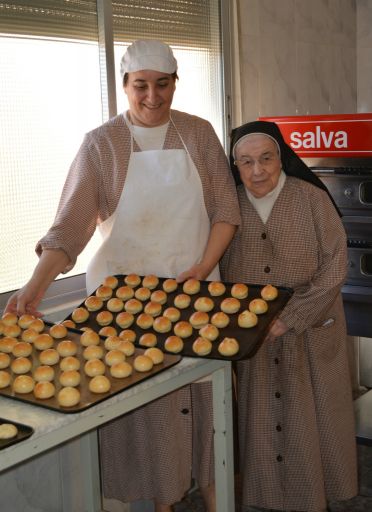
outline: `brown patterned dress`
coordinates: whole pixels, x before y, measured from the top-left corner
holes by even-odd
[[[100,429],[100,451],[104,496],[125,502],[156,498],[161,503],[170,504],[180,500],[191,485],[191,475],[195,477],[202,488],[214,480],[213,448],[213,425],[211,383],[205,382],[185,387],[136,410]],[[44,249],[62,248],[71,259],[66,272],[72,268],[78,256],[90,239],[99,223],[111,216],[117,207],[125,181],[130,155],[130,133],[125,123],[123,115],[118,115],[100,127],[88,133],[72,165],[64,187],[54,224],[37,245],[37,254]],[[198,117],[171,110],[172,119],[185,144],[200,175],[206,208],[211,223],[224,222],[234,225],[240,225],[240,214],[235,187],[224,151],[210,123]],[[183,143],[174,127],[170,122],[163,149],[184,149]],[[138,146],[134,143],[134,150],[139,151]]]
[[[303,181],[288,177],[265,225],[248,199],[242,185],[237,188],[241,207],[242,225],[225,255],[221,267],[224,280],[291,287],[295,292],[279,317],[290,327],[288,332],[273,343],[264,343],[252,360],[237,362],[238,387],[239,445],[243,508],[251,505],[270,509],[318,512],[325,509],[326,502],[349,499],[357,494],[356,450],[352,398],[346,348],[346,332],[344,314],[340,290],[346,274],[346,237],[341,221],[325,192]]]

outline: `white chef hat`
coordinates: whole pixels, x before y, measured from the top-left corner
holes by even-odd
[[[123,77],[125,73],[134,72],[142,70],[151,70],[171,74],[177,71],[177,62],[170,47],[166,44],[157,40],[135,40],[127,49],[121,60],[120,72],[122,77]]]

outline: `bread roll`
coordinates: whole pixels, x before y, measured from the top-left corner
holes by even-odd
[[[58,363],[59,362],[60,356],[56,349],[51,348],[41,351],[39,355],[39,360],[42,365],[54,365]]]
[[[225,328],[229,324],[230,320],[229,316],[225,313],[221,311],[212,315],[211,319],[211,323],[217,327],[218,328]]]
[[[21,335],[21,339],[26,342],[33,343],[39,334],[37,331],[31,328],[28,328],[23,331]]]
[[[113,294],[113,291],[111,287],[104,285],[100,285],[95,292],[96,296],[100,298],[104,301],[105,301],[111,298]]]
[[[226,289],[225,285],[221,282],[217,281],[213,281],[208,284],[208,290],[211,296],[220,296],[224,294],[226,290]]]
[[[154,319],[150,314],[144,313],[140,313],[142,314],[139,314],[136,320],[136,324],[142,329],[149,329],[153,325]]]
[[[208,324],[209,320],[209,316],[206,312],[202,311],[196,311],[190,316],[189,321],[192,326],[197,329],[199,329],[205,325]]]
[[[134,291],[132,287],[125,285],[127,286],[122,286],[117,289],[116,292],[116,296],[124,301],[126,301],[134,297]]]
[[[71,328],[76,328],[76,326],[75,321],[74,323],[71,319],[67,319],[63,321],[62,324],[66,326],[64,327]]]
[[[43,320],[41,318],[37,318],[30,324],[29,328],[34,330],[40,333],[45,329],[45,325]]]
[[[120,338],[125,341],[130,341],[128,342],[134,343],[136,339],[136,334],[133,330],[129,329],[124,329],[126,330],[121,331],[119,335]]]
[[[181,338],[186,338],[191,336],[193,331],[193,327],[192,326],[189,322],[185,321],[180,321],[175,324],[174,329],[174,333],[175,335],[180,337]]]
[[[111,289],[115,289],[118,285],[119,284],[118,280],[116,276],[108,276],[104,278],[102,285],[110,287]]]
[[[112,377],[117,378],[126,378],[130,376],[132,374],[133,370],[132,366],[126,361],[122,361],[124,362],[113,364],[110,368],[110,373]]]
[[[30,343],[21,341],[15,344],[13,348],[12,352],[15,357],[27,357],[31,355],[32,351],[32,346]]]
[[[12,325],[4,325],[3,330],[3,335],[5,336],[17,338],[21,333],[21,328],[18,324],[14,324]]]
[[[99,345],[100,341],[100,337],[99,336],[95,331],[90,330],[83,332],[80,337],[80,344],[86,347],[92,345]]]
[[[52,326],[51,326],[49,330],[49,334],[55,339],[61,339],[67,336],[67,329],[64,325],[60,324],[56,324]]]
[[[204,338],[208,339],[211,341],[213,341],[217,339],[219,335],[219,331],[218,329],[215,325],[211,324],[208,324],[204,326],[199,330],[200,337],[201,336]]]
[[[28,329],[33,321],[35,320],[35,316],[30,314],[24,314],[20,316],[18,320],[18,325],[23,329]]]
[[[115,313],[117,313],[123,310],[124,308],[124,304],[123,300],[118,298],[119,297],[113,297],[108,300],[106,306],[108,311]]]
[[[106,365],[111,366],[114,364],[122,362],[125,360],[125,356],[123,352],[117,349],[115,349],[106,353],[105,357],[105,361]]]
[[[164,347],[168,352],[174,353],[178,353],[182,351],[184,346],[184,342],[183,341],[179,336],[171,335],[165,340]]]
[[[88,311],[92,312],[100,310],[103,306],[103,300],[99,297],[92,295],[87,298],[84,303],[85,306]]]
[[[238,341],[234,338],[231,338],[227,337],[222,340],[218,346],[218,350],[221,355],[226,356],[232,356],[238,353],[239,351],[239,345]]]
[[[18,434],[18,428],[13,424],[7,423],[3,423],[1,424],[0,425],[0,439],[4,440],[5,439],[11,439],[17,436]]]
[[[138,355],[134,360],[134,367],[136,371],[141,372],[146,372],[150,371],[153,367],[153,362],[151,358],[147,356],[143,355]]]
[[[266,301],[270,301],[275,300],[278,296],[278,289],[274,286],[270,284],[268,284],[262,288],[260,293],[262,298]]]
[[[4,326],[15,325],[18,323],[18,317],[16,314],[8,312],[2,315],[1,319]]]
[[[195,301],[194,306],[195,310],[205,312],[209,312],[214,308],[214,304],[213,300],[209,297],[200,297]]]
[[[133,343],[131,341],[122,339],[117,348],[117,350],[120,350],[125,356],[129,356],[128,357],[133,355],[135,351],[135,347]]]
[[[9,386],[11,382],[11,375],[7,372],[3,370],[0,370],[0,390]]]
[[[199,293],[200,289],[200,281],[196,279],[192,278],[190,278],[183,283],[183,290],[185,294],[193,295]]]
[[[228,314],[232,314],[238,312],[240,308],[240,301],[237,299],[233,297],[229,297],[224,299],[221,303],[220,307],[222,311]]]
[[[231,289],[231,293],[232,297],[234,297],[238,299],[243,299],[247,297],[248,295],[248,286],[245,284],[241,283],[237,283],[233,285]]]
[[[9,367],[10,363],[10,356],[6,353],[0,353],[0,370]]]
[[[99,330],[98,334],[103,337],[114,336],[118,335],[117,334],[117,329],[112,326],[104,326]]]
[[[167,318],[172,322],[177,322],[180,318],[181,314],[179,310],[177,308],[173,307],[169,307],[165,309],[163,313],[163,316]]]
[[[180,309],[184,309],[188,308],[191,302],[191,298],[189,295],[185,294],[178,294],[174,299],[174,305],[175,307]]]
[[[239,314],[238,319],[238,323],[239,327],[244,328],[249,328],[253,327],[258,324],[258,319],[256,314],[250,311],[246,310],[244,310]]]
[[[150,314],[151,316],[155,317],[160,315],[162,310],[162,306],[161,304],[156,302],[150,301],[145,306],[144,311],[146,314]]]
[[[149,288],[143,287],[139,287],[135,292],[135,298],[143,302],[148,300],[150,298],[151,294],[151,292]]]
[[[177,280],[169,278],[164,281],[162,286],[164,291],[167,293],[170,293],[176,290],[178,286]]]
[[[30,376],[26,375],[19,375],[14,379],[13,384],[13,389],[15,393],[20,394],[25,394],[30,393],[33,391],[35,383],[34,379]]]
[[[61,357],[64,357],[73,356],[77,353],[78,349],[77,345],[74,341],[70,340],[63,340],[58,343],[56,348]]]
[[[84,371],[87,376],[92,377],[99,375],[103,375],[105,372],[105,364],[99,359],[91,359],[86,362],[84,366]]]
[[[256,314],[257,315],[266,313],[268,309],[268,305],[266,301],[263,299],[257,298],[250,301],[250,302],[248,307],[250,311]]]
[[[133,314],[136,314],[142,311],[143,307],[143,306],[142,302],[137,299],[133,298],[134,299],[130,299],[126,302],[125,303],[124,307],[126,312]]]
[[[54,380],[55,372],[53,368],[51,366],[47,365],[41,365],[35,369],[33,373],[33,377],[36,382],[43,382],[48,381],[50,382]]]
[[[150,357],[155,365],[160,364],[164,361],[164,354],[159,348],[155,347],[152,347],[145,350],[144,355]]]
[[[159,283],[159,280],[157,276],[153,275],[148,275],[144,277],[142,281],[142,286],[150,289],[151,290],[157,287]]]
[[[104,310],[98,313],[96,317],[96,322],[101,326],[106,326],[112,323],[113,319],[114,318],[112,313],[110,311]]]
[[[87,321],[89,317],[89,313],[87,309],[83,307],[79,307],[75,309],[74,309],[71,315],[72,318],[74,322],[76,322],[78,324],[83,323]]]
[[[53,383],[49,381],[40,381],[42,382],[37,382],[34,387],[34,396],[39,399],[47,399],[53,397],[55,394],[56,389]]]
[[[75,387],[79,385],[81,381],[81,376],[79,371],[75,370],[68,370],[64,371],[60,374],[59,379],[60,384],[64,387]]]
[[[83,357],[85,360],[96,359],[102,359],[104,356],[104,349],[99,345],[91,345],[86,347],[83,351]]]
[[[59,392],[57,396],[57,399],[60,406],[65,407],[71,407],[77,405],[80,401],[80,392],[77,388],[73,387],[63,387]]]
[[[112,350],[116,349],[122,340],[123,339],[118,336],[108,336],[104,342],[104,347],[105,345],[106,350]]]
[[[157,343],[157,338],[155,334],[153,333],[146,333],[142,335],[139,340],[139,345],[147,347],[152,347],[156,345]]]
[[[0,339],[0,352],[7,353],[12,353],[14,346],[18,343],[16,338],[7,336]]]
[[[89,385],[89,390],[94,393],[98,394],[105,393],[109,392],[111,388],[111,383],[110,381],[106,376],[102,375],[97,375],[90,380]]]
[[[64,358],[63,358],[60,363],[60,368],[62,371],[75,370],[79,370],[80,368],[80,360],[73,356],[69,356]]]
[[[167,295],[165,291],[161,290],[156,290],[151,293],[151,300],[152,302],[156,302],[160,304],[165,304],[167,300]]]
[[[192,348],[194,353],[195,353],[200,356],[204,356],[210,354],[210,353],[212,349],[212,345],[211,341],[207,339],[200,336],[193,342]]]
[[[141,283],[141,279],[137,274],[131,273],[133,274],[129,274],[124,278],[124,282],[129,286],[133,288],[137,286]]]
[[[129,327],[133,324],[134,320],[134,317],[132,313],[126,312],[122,312],[117,315],[115,320],[119,327],[123,329],[125,329]]]
[[[54,341],[52,337],[48,334],[47,333],[43,333],[38,335],[34,341],[34,345],[37,350],[45,350],[50,348],[53,347]]]
[[[154,319],[153,325],[153,329],[157,332],[161,333],[165,333],[170,331],[172,327],[172,323],[170,319],[164,316],[159,316]]]
[[[11,370],[12,370],[14,374],[24,374],[28,373],[31,369],[32,365],[31,361],[28,358],[24,357],[18,357],[11,362]]]

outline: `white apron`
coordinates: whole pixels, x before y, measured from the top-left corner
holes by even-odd
[[[202,259],[210,233],[210,222],[204,202],[202,185],[199,174],[179,133],[184,149],[154,150],[133,152],[133,134],[131,138],[131,152],[125,184],[116,210],[110,217],[99,226],[103,238],[103,242],[88,267],[86,275],[87,293],[91,294],[102,282],[107,275],[136,273],[140,275],[154,274],[160,277],[175,277]],[[216,280],[220,279],[218,264],[207,279]]]

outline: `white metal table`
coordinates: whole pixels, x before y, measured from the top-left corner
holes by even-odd
[[[214,439],[217,512],[234,511],[234,479],[231,363],[220,360],[189,358],[183,358],[179,363],[147,380],[80,413],[62,413],[0,396],[1,417],[31,426],[35,433],[29,438],[2,450],[0,460],[0,471],[4,471],[49,449],[79,436],[80,456],[85,462],[84,466],[89,469],[83,475],[84,512],[101,512],[101,501],[97,429],[101,425],[113,419],[191,382],[211,374],[213,383]],[[63,510],[67,512],[70,504],[64,502]]]

